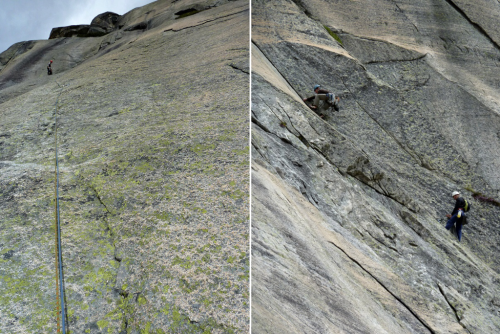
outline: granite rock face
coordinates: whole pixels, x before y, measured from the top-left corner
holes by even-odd
[[[56,333],[55,239],[54,220],[54,162],[56,129],[60,167],[60,194],[63,258],[68,327],[71,333],[246,333],[249,329],[249,221],[248,70],[242,71],[249,58],[249,3],[245,1],[157,1],[123,15],[117,23],[125,25],[104,36],[92,38],[64,38],[18,43],[0,55],[0,300],[0,333]],[[175,13],[193,3],[211,8],[178,20]],[[128,27],[146,21],[146,29],[125,31]],[[54,59],[52,76],[45,74],[49,59]]]
[[[500,5],[494,1],[379,1],[375,2],[304,0],[256,1],[252,2],[252,330],[256,333],[294,332],[309,333],[496,333],[500,331],[500,262],[497,255],[500,250],[499,207],[493,202],[480,201],[473,196],[479,192],[497,200],[500,196],[500,79],[498,31],[493,22],[500,14]],[[461,243],[443,227],[454,203],[450,193],[457,189],[473,204]],[[315,83],[335,93],[341,98],[339,113],[324,103],[317,112],[309,109],[302,99],[311,95]]]

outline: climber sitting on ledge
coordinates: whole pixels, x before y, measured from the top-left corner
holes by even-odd
[[[461,241],[462,231],[463,224],[466,224],[466,219],[465,212],[469,210],[469,205],[465,199],[461,197],[459,191],[453,191],[452,196],[455,200],[455,206],[451,214],[445,215],[449,219],[446,224],[445,228],[449,230],[453,227],[455,228],[457,239],[458,237],[459,242]]]
[[[315,85],[314,87],[314,91],[315,95],[312,96],[304,99],[305,102],[310,101],[314,99],[314,103],[309,107],[314,110],[317,110],[319,103],[320,100],[325,101],[331,105],[333,105],[333,106],[336,111],[339,111],[339,97],[334,94],[329,92],[329,91],[322,89],[320,89],[320,85]]]
[[[52,68],[51,66],[53,62],[53,60],[50,60],[50,61],[47,67],[48,75],[52,75]]]

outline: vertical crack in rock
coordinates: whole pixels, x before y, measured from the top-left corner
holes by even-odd
[[[451,0],[445,0],[448,4],[454,8],[460,15],[470,23],[473,27],[490,41],[496,49],[500,51],[500,45],[497,44],[481,26],[470,19],[464,11],[456,4]]]
[[[287,83],[292,90],[300,97],[300,95],[291,84],[288,80],[280,71],[271,60],[272,59],[269,59],[258,45],[256,42],[252,41],[252,44],[263,54],[273,67]]]
[[[287,123],[282,120],[266,102],[262,100],[262,101],[280,122],[284,122],[285,123],[285,128],[290,124],[299,135],[299,136],[291,132],[290,132],[287,127],[288,133],[289,133],[300,139],[301,136],[300,132],[296,129],[291,120],[289,116],[280,104],[280,108],[281,107],[284,114],[285,114],[289,121],[289,123]],[[271,134],[277,137],[283,141],[291,145],[293,145],[291,141],[285,138],[282,138],[276,134],[272,132],[260,122],[256,119],[258,118],[252,114],[252,122],[259,126],[261,128],[266,132]],[[307,145],[305,146],[309,146],[311,145]]]
[[[105,215],[103,218],[104,223],[105,221],[106,227],[106,231],[109,231],[110,236],[112,244],[114,248],[114,255],[113,257],[116,262],[120,265],[121,265],[122,259],[121,257],[117,256],[115,235],[107,218],[107,215],[113,215],[113,213],[108,209],[106,205],[103,201],[97,190],[93,185],[89,185],[89,186],[94,192],[100,204],[104,207],[105,211]]]
[[[111,213],[108,209],[106,205],[102,200],[98,192],[94,186],[93,185],[89,185],[89,186],[94,192],[96,196],[96,197],[100,203],[105,209],[106,213],[109,214]]]
[[[283,106],[278,102],[278,105],[281,109],[284,114],[285,114],[294,130],[299,134],[299,136],[295,135],[300,139],[300,137],[301,137],[305,139],[300,132],[295,126],[293,123],[292,119],[290,117]],[[308,143],[306,146],[310,146]],[[274,111],[273,112],[274,114]]]
[[[407,21],[411,23],[416,30],[418,33],[419,31],[417,27],[408,17],[405,13],[399,6],[395,1],[394,4],[399,12],[405,17]]]
[[[252,118],[251,116],[252,123],[253,123],[263,130],[264,132],[269,133],[270,133],[270,130],[258,120],[254,115],[252,112]]]
[[[102,219],[106,225],[106,229],[105,232],[109,232],[110,239],[113,246],[113,260],[117,262],[118,268],[116,274],[115,281],[118,277],[118,273],[122,264],[122,258],[117,255],[116,246],[116,240],[115,235],[107,218],[108,215],[114,215],[108,208],[102,199],[99,193],[96,188],[92,185],[88,185],[93,191],[100,204],[104,207],[105,213],[104,217]],[[121,300],[121,304],[124,306],[129,295],[129,292],[120,288],[115,288],[115,290],[119,295]],[[126,310],[122,309],[124,329],[121,333],[127,333],[128,323],[128,318],[129,314],[126,313]],[[140,292],[136,295],[136,303],[138,297]]]
[[[122,260],[118,255],[117,257],[115,235],[107,218],[108,215],[113,215],[113,213],[108,209],[106,205],[103,201],[97,190],[93,185],[89,185],[89,186],[94,192],[100,204],[104,207],[105,211],[105,216],[102,218],[106,225],[106,232],[109,231],[109,233],[114,250],[114,255],[113,257],[116,262],[120,265]]]
[[[437,334],[418,314],[399,297],[389,289],[375,276],[369,271],[361,265],[358,261],[347,254],[347,252],[333,242],[328,239],[328,242],[336,247],[352,261],[355,263],[364,271],[370,276],[382,287],[391,295],[405,307],[417,320],[433,334]]]
[[[457,321],[467,332],[472,334],[467,328],[461,321],[460,316],[459,318],[458,312],[449,300],[440,284],[438,283],[437,285],[440,292],[443,296],[445,300],[453,312],[457,320]]]
[[[317,20],[313,17],[312,13],[310,13],[306,6],[303,4],[302,0],[292,0],[299,9],[307,16],[311,19],[313,20]]]
[[[458,322],[460,322],[460,317],[458,315],[457,311],[453,305],[451,304],[443,290],[440,284],[438,282],[438,286],[439,290],[443,296],[445,300],[449,306],[452,310]]]
[[[300,134],[300,133],[295,127],[288,114],[280,104],[278,102],[278,104],[281,108],[284,114],[285,114],[289,121],[289,123],[287,123],[285,121],[285,126],[286,128],[288,124],[290,124],[296,132]],[[274,111],[263,99],[262,101],[275,116],[280,122],[284,122]],[[292,134],[296,136],[296,135],[292,133]]]
[[[256,151],[261,157],[261,158],[265,160],[269,163],[271,163],[266,159],[268,158],[264,157],[262,153],[261,153],[259,148],[252,142],[252,146],[254,147]]]

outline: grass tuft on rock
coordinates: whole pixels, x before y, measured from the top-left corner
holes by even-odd
[[[324,25],[324,27],[326,30],[330,35],[331,36],[339,43],[342,45],[343,45],[343,44],[339,36],[331,30],[328,26]]]

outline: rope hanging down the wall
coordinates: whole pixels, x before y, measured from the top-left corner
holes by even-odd
[[[55,214],[56,248],[56,257],[55,261],[56,269],[56,290],[57,308],[56,312],[57,316],[57,333],[61,333],[61,326],[62,328],[62,333],[66,334],[66,326],[63,282],[62,267],[61,229],[60,224],[59,195],[59,171],[58,156],[57,133],[57,111],[59,99],[62,92],[62,87],[58,84],[61,90],[58,95],[54,106],[55,122],[54,128],[55,140]]]

